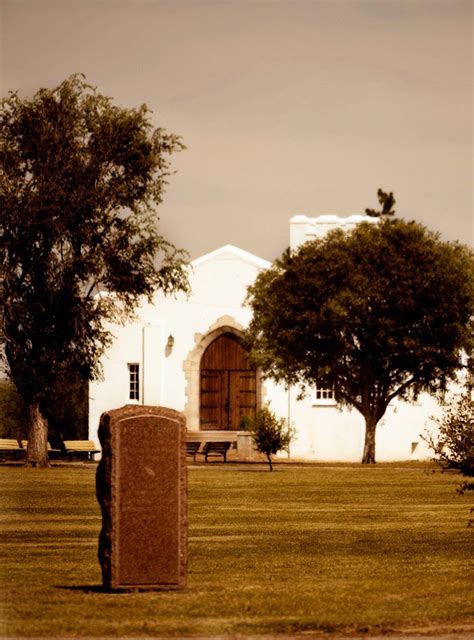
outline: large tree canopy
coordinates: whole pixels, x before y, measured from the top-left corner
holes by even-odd
[[[157,287],[167,292],[187,289],[186,256],[160,236],[157,229],[156,206],[160,204],[170,171],[169,155],[184,148],[180,138],[152,125],[148,108],[128,109],[115,106],[110,98],[100,94],[79,75],[73,75],[53,90],[41,89],[30,99],[22,99],[14,92],[0,103],[0,254],[3,272],[1,303],[5,349],[11,377],[30,409],[32,426],[41,422],[41,410],[50,395],[65,376],[74,381],[86,380],[97,375],[99,359],[110,338],[103,322],[132,312],[140,296],[150,297]],[[45,430],[30,428],[29,460],[45,464]]]
[[[469,321],[474,312],[473,300],[474,290],[473,255],[468,248],[457,243],[447,243],[421,225],[385,217],[375,224],[362,223],[349,233],[337,229],[323,238],[306,243],[294,252],[287,251],[271,268],[261,273],[249,289],[248,300],[254,314],[247,334],[254,360],[270,378],[288,383],[333,386],[338,403],[356,408],[365,418],[366,436],[362,462],[375,462],[375,433],[377,424],[394,398],[413,400],[423,391],[434,392],[445,388],[462,365],[461,358],[463,350],[470,351],[471,339]]]

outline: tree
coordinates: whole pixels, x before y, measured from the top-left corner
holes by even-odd
[[[415,400],[420,393],[444,390],[462,366],[461,353],[463,349],[469,353],[472,340],[468,324],[473,312],[474,277],[472,252],[462,244],[442,242],[438,236],[415,222],[407,222],[386,217],[376,224],[361,223],[350,233],[335,229],[324,238],[308,242],[292,253],[288,249],[273,266],[260,274],[248,291],[248,303],[254,312],[247,334],[255,364],[276,381],[295,384],[333,386],[337,403],[356,408],[365,419],[365,440],[362,463],[375,463],[375,440],[376,428],[389,403],[396,398]]]
[[[7,378],[0,381],[0,437],[5,438],[14,438],[19,439],[26,438],[26,434],[23,434],[22,430],[26,422],[26,414],[22,399],[15,387]]]
[[[440,418],[433,419],[437,426],[436,432],[428,431],[422,436],[434,452],[437,461],[442,467],[456,469],[466,476],[474,476],[474,404],[468,392],[456,398],[450,398],[444,405],[444,411]]]
[[[43,413],[48,423],[48,430],[49,440],[54,448],[63,448],[63,440],[88,439],[89,397],[89,381],[80,380],[77,376],[68,375],[63,377],[48,395],[43,405]]]
[[[288,449],[294,434],[293,430],[284,418],[277,418],[268,405],[257,411],[255,417],[245,416],[242,418],[241,427],[249,431],[259,452],[266,456],[271,472],[273,469],[272,460],[271,456],[282,450]]]
[[[21,99],[16,92],[0,102],[0,254],[3,270],[1,305],[5,350],[10,376],[28,407],[29,421],[28,464],[47,465],[47,426],[44,416],[48,400],[67,378],[77,384],[99,375],[99,358],[112,339],[103,322],[130,316],[141,295],[150,298],[158,286],[167,293],[187,289],[186,254],[178,250],[158,234],[155,207],[160,204],[170,171],[169,155],[184,148],[180,138],[152,125],[149,111],[145,105],[137,109],[122,109],[85,82],[84,76],[73,75],[53,90],[41,89],[30,99]]]
[[[368,208],[364,209],[366,214],[371,217],[380,217],[391,216],[395,214],[395,209],[393,208],[396,202],[396,201],[392,192],[388,193],[384,192],[380,187],[377,192],[377,196],[381,207],[380,211],[374,209]]]

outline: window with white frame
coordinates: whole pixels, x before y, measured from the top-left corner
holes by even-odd
[[[316,404],[335,404],[335,398],[334,387],[332,386],[315,385],[314,392],[314,399]]]
[[[139,363],[128,363],[129,377],[129,399],[138,401],[140,394],[140,378]]]

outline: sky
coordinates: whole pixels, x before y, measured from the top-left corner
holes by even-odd
[[[88,81],[125,108],[146,104],[153,112],[153,123],[181,136],[188,149],[172,157],[173,175],[158,213],[163,236],[196,257],[229,243],[272,261],[289,245],[288,221],[293,215],[356,214],[377,205],[377,188],[395,192],[397,216],[425,224],[444,238],[474,245],[473,184],[473,1],[461,0],[0,0],[0,80],[2,97],[13,89],[29,98],[41,87],[53,88],[74,72],[84,72]]]

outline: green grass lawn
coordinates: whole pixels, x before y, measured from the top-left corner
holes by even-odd
[[[147,592],[127,594],[100,593],[101,575],[96,555],[101,519],[95,496],[95,468],[91,466],[47,469],[0,468],[3,489],[1,495],[1,548],[2,636],[115,636],[200,635],[317,632],[364,632],[378,633],[408,629],[461,629],[474,631],[471,570],[474,528],[468,526],[472,496],[455,492],[460,476],[430,472],[423,465],[325,466],[278,465],[272,474],[262,465],[207,464],[189,468],[189,563],[188,586],[184,592]]]

